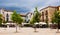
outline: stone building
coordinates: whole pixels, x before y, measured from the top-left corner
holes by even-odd
[[[55,11],[58,10],[56,11],[60,10],[60,6],[50,6],[46,7],[40,10],[41,16],[41,18],[40,18],[42,22],[46,22],[47,19],[48,23],[51,23],[51,19]]]

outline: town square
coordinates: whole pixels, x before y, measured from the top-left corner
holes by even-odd
[[[0,35],[60,35],[60,0],[0,0]]]
[[[56,33],[57,29],[53,29],[45,28],[41,29],[43,28],[38,28],[36,33],[35,31],[34,33],[34,29],[33,28],[29,28],[23,27],[25,28],[21,28],[20,31],[18,27],[18,32],[16,34],[15,29],[16,28],[0,28],[0,35],[60,35],[60,33]]]

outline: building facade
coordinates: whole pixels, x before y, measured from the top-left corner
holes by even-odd
[[[9,22],[13,21],[11,19],[11,15],[13,12],[13,11],[2,9],[0,9],[0,14],[2,14],[4,18],[5,21]]]
[[[56,11],[60,10],[60,6],[49,6],[47,7],[46,7],[40,10],[41,16],[41,18],[40,18],[42,22],[44,22],[48,21],[48,23],[51,23],[51,19],[55,11],[58,10]]]
[[[21,18],[22,17],[24,23],[26,19],[25,20],[26,16],[25,14],[20,14]]]
[[[11,23],[12,22],[11,17],[11,16],[13,13],[13,11],[7,10],[6,10],[2,8],[1,10],[0,8],[0,14],[4,15],[3,16],[3,20],[8,22]],[[28,14],[20,14],[20,16],[25,20],[23,21],[28,23],[30,21],[32,13],[30,12],[26,13]]]
[[[25,21],[26,22],[28,23],[30,20],[33,14],[34,13],[29,12],[26,14]]]

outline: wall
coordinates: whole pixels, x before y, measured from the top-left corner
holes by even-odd
[[[51,23],[51,19],[53,15],[56,10],[56,8],[54,7],[49,7],[45,8],[41,10],[40,9],[41,16],[40,20],[41,18],[42,23],[43,22],[45,22],[46,18],[46,10],[48,13],[48,23]],[[44,13],[44,18],[43,18],[42,17],[43,16],[42,13],[43,11]],[[42,21],[43,20],[44,19],[44,21]]]
[[[5,21],[8,19],[6,19],[7,17],[6,18],[7,14],[7,12],[9,17],[8,21],[12,21],[11,18],[11,14],[14,12],[8,11],[3,10],[5,9],[1,9],[0,12],[3,16]]]

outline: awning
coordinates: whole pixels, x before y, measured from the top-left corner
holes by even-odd
[[[47,24],[44,22],[39,22],[39,24]]]

